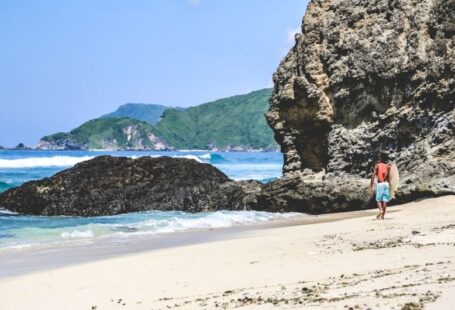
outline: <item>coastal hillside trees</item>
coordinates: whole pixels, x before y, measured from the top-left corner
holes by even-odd
[[[126,104],[119,107],[115,112],[105,115],[98,119],[89,121],[68,133],[58,133],[43,137],[38,144],[38,148],[49,149],[152,149],[205,149],[236,150],[274,150],[278,147],[274,139],[273,132],[267,124],[264,115],[268,108],[272,89],[263,89],[246,94],[221,99],[185,109],[181,108],[170,108],[160,105],[134,104]]]

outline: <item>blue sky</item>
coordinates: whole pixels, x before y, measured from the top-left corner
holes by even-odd
[[[173,106],[190,106],[221,98],[271,86],[271,76],[293,41],[293,33],[298,30],[308,1],[303,0],[122,0],[14,0],[0,2],[0,137],[0,146],[14,146],[21,141],[32,146],[44,135],[72,129],[84,122],[116,109],[119,105],[129,102],[158,103]]]

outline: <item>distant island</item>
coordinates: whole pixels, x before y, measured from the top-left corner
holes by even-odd
[[[0,150],[31,150],[34,148],[27,146],[26,147],[23,143],[19,143],[14,147],[5,147],[0,145]]]
[[[130,103],[120,106],[116,111],[87,122],[67,133],[61,132],[46,136],[41,138],[36,148],[46,150],[87,150],[92,149],[115,150],[164,150],[193,149],[239,151],[264,150],[277,150],[279,146],[275,143],[273,132],[267,124],[264,115],[268,108],[272,89],[263,89],[246,94],[230,97],[188,108],[172,107],[155,104],[140,104]]]

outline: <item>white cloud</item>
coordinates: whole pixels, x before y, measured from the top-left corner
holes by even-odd
[[[286,34],[286,40],[282,50],[282,54],[284,58],[287,54],[288,54],[290,49],[295,45],[295,36],[297,33],[301,33],[301,28],[299,27],[295,27],[297,28],[288,28]]]
[[[301,28],[300,27],[296,27],[298,28],[288,29],[287,34],[287,41],[289,45],[293,45],[295,42],[295,36],[296,34],[301,32]]]

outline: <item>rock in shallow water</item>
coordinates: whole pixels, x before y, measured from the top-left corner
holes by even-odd
[[[222,209],[239,210],[256,208],[256,193],[260,191],[260,184],[254,181],[234,182],[216,168],[208,164],[203,164],[191,159],[163,157],[154,158],[144,157],[133,159],[122,157],[101,156],[94,159],[80,163],[49,178],[26,183],[20,187],[12,189],[0,194],[0,205],[12,211],[24,214],[43,215],[63,215],[86,216],[111,215],[129,212],[149,210],[178,210],[190,212],[210,211]]]
[[[296,43],[280,65],[274,76],[275,85],[270,108],[266,115],[284,154],[284,177],[265,187],[261,199],[261,207],[271,210],[287,209],[316,212],[337,211],[373,206],[371,195],[367,195],[368,177],[372,170],[377,151],[385,151],[397,163],[402,179],[396,201],[405,202],[419,197],[455,194],[455,0],[374,0],[370,1],[348,0],[313,0],[309,5],[302,26],[302,33],[296,34]]]

